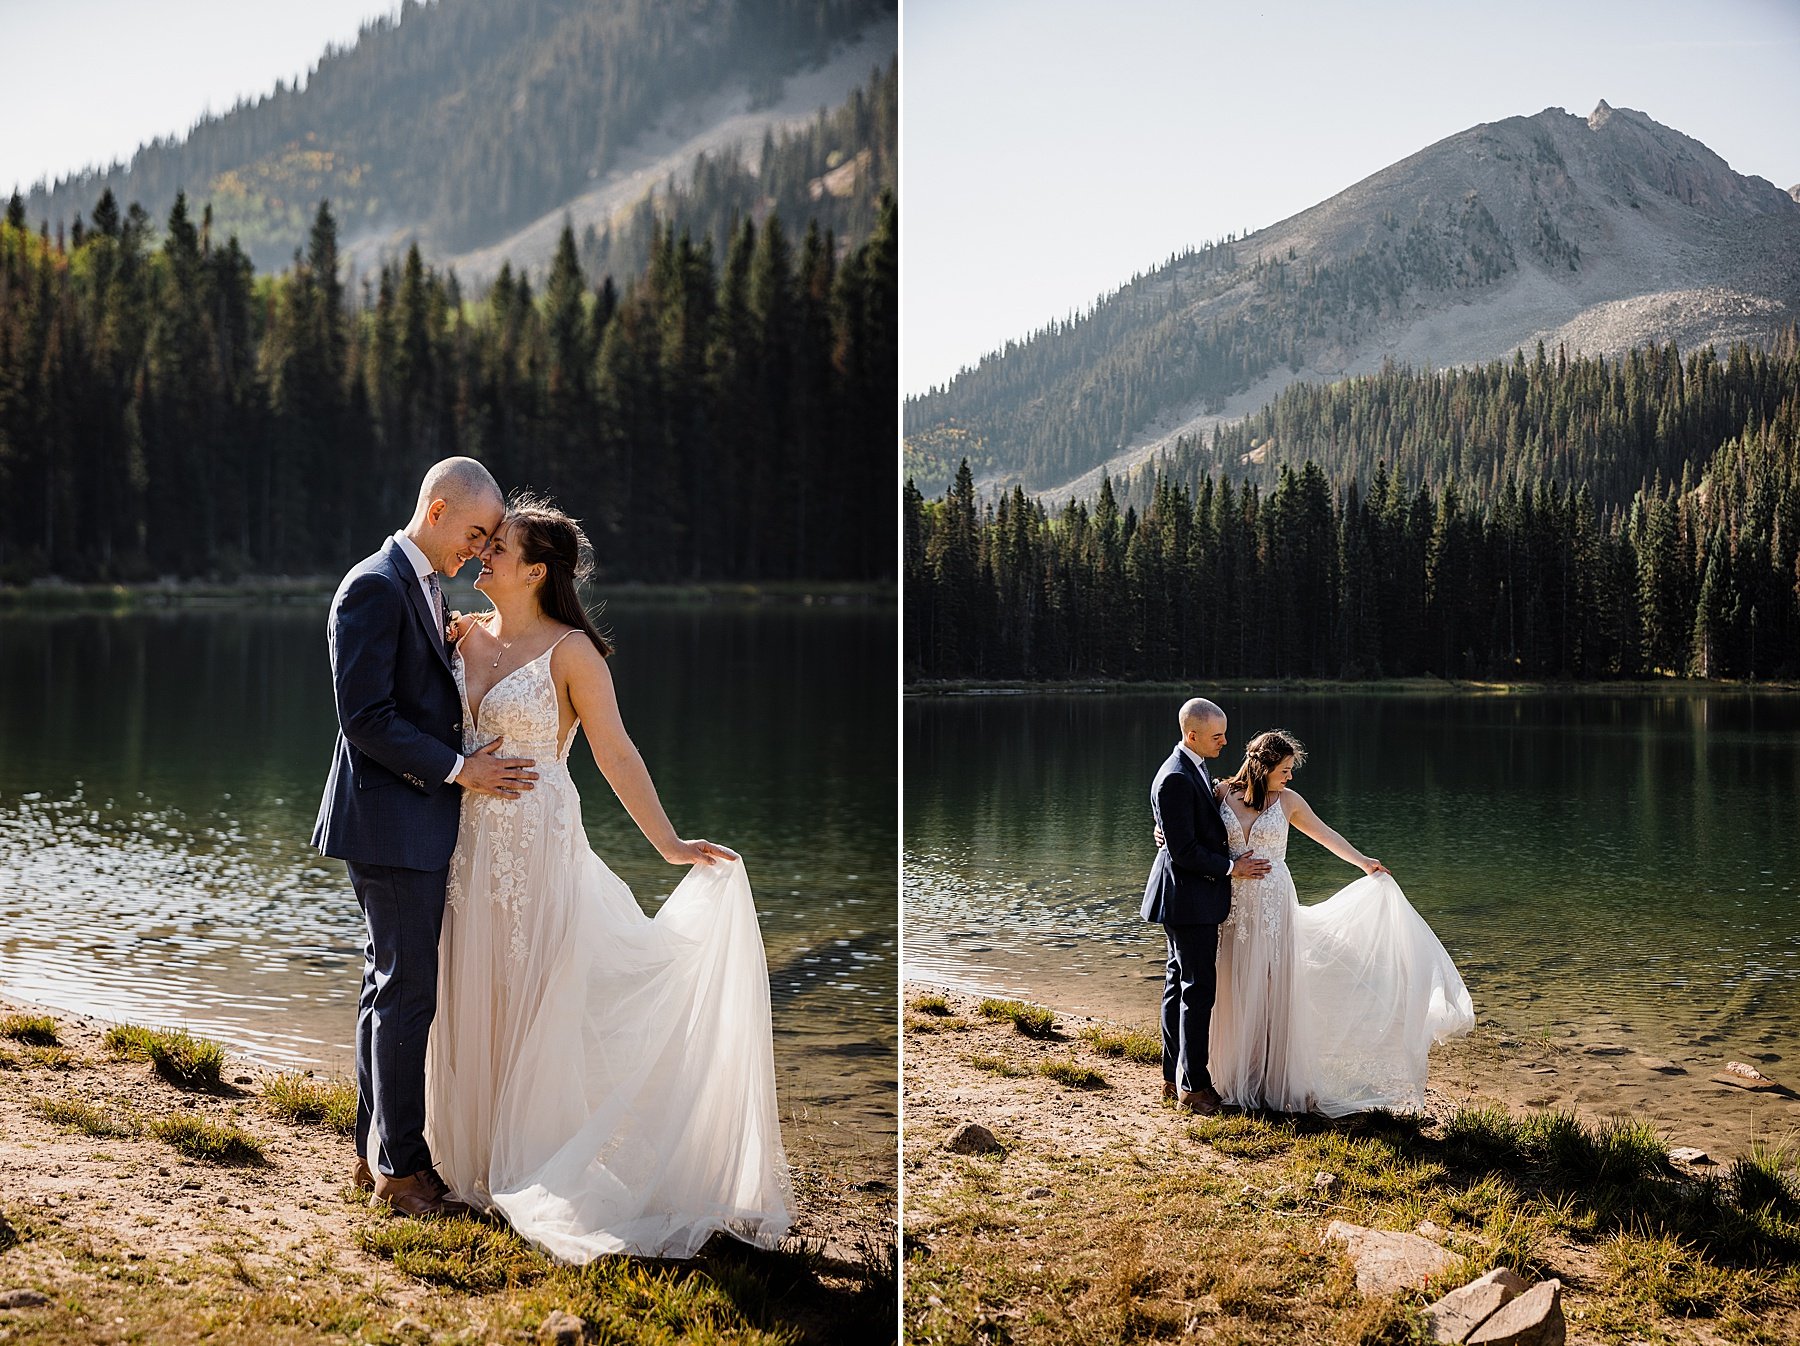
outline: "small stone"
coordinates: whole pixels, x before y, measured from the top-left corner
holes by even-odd
[[[1722,1070],[1711,1077],[1713,1081],[1752,1091],[1764,1091],[1782,1088],[1778,1083],[1754,1067],[1742,1062],[1730,1061]]]
[[[0,1292],[0,1309],[11,1309],[43,1306],[49,1303],[48,1296],[38,1291],[30,1289],[16,1289]]]
[[[1043,1199],[1052,1195],[1052,1189],[1042,1185],[1029,1188],[1024,1193],[1025,1199]]]
[[[1560,1301],[1561,1281],[1553,1278],[1539,1284],[1505,1304],[1471,1333],[1466,1339],[1470,1346],[1563,1346],[1566,1334],[1566,1326]]]
[[[393,1324],[391,1330],[396,1336],[407,1336],[429,1340],[432,1330],[423,1322],[413,1317],[404,1317]]]
[[[1313,1177],[1311,1185],[1315,1194],[1327,1198],[1335,1195],[1341,1185],[1341,1181],[1337,1175],[1325,1170],[1318,1170]]]
[[[233,1083],[239,1085],[248,1085],[253,1083],[252,1077],[247,1075],[240,1075],[233,1078]]]
[[[1425,1310],[1426,1322],[1437,1343],[1461,1343],[1499,1308],[1525,1289],[1525,1283],[1508,1268],[1498,1268],[1442,1297]]]
[[[196,1179],[189,1179],[181,1183],[181,1190],[200,1190],[202,1184]]]
[[[1440,1241],[1444,1233],[1443,1227],[1428,1219],[1420,1221],[1416,1227],[1416,1233],[1423,1237],[1436,1241]]]
[[[577,1346],[581,1342],[587,1325],[583,1319],[566,1311],[558,1309],[551,1312],[540,1326],[540,1333],[558,1346]]]
[[[1669,1155],[1672,1162],[1693,1165],[1711,1165],[1715,1163],[1705,1150],[1695,1147],[1676,1147],[1670,1150]]]
[[[954,1130],[946,1142],[946,1148],[957,1154],[981,1154],[1004,1153],[1004,1147],[987,1128],[977,1123],[965,1122]]]
[[[1635,1059],[1639,1066],[1651,1071],[1664,1074],[1687,1074],[1685,1068],[1666,1058],[1650,1056],[1640,1056]]]
[[[1602,1056],[1613,1056],[1630,1054],[1631,1048],[1616,1044],[1591,1044],[1584,1049],[1587,1054]]]
[[[1325,1241],[1343,1241],[1356,1268],[1357,1291],[1365,1296],[1390,1294],[1419,1285],[1454,1265],[1457,1259],[1442,1247],[1416,1234],[1374,1230],[1341,1221],[1332,1221],[1326,1232]]]

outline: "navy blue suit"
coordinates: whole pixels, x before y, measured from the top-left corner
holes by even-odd
[[[339,733],[312,840],[323,854],[344,860],[367,924],[364,973],[357,1020],[358,1152],[389,1176],[407,1176],[433,1165],[424,1137],[424,1067],[427,1039],[436,1008],[438,947],[448,867],[457,836],[461,789],[446,780],[462,749],[462,708],[439,613],[433,613],[407,553],[393,539],[346,574],[331,603],[328,632]]]
[[[1178,744],[1153,781],[1151,792],[1152,814],[1164,837],[1148,879],[1141,908],[1142,919],[1163,924],[1168,942],[1161,1019],[1164,1077],[1186,1093],[1212,1087],[1207,1065],[1210,1018],[1216,994],[1216,961],[1219,926],[1230,912],[1230,855],[1223,818],[1198,769]]]

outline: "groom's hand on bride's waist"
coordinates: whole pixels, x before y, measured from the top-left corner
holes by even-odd
[[[505,798],[517,798],[523,792],[532,789],[538,774],[529,768],[535,767],[535,759],[497,756],[501,740],[497,739],[467,756],[462,770],[455,781],[465,788]]]

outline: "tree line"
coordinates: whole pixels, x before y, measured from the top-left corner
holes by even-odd
[[[649,580],[799,578],[869,580],[893,576],[893,517],[864,518],[845,503],[890,492],[897,403],[897,218],[889,195],[867,241],[846,253],[816,224],[796,239],[779,216],[737,222],[723,255],[667,225],[655,237],[644,271],[623,285],[586,275],[567,227],[540,293],[508,267],[482,297],[465,296],[455,276],[426,266],[416,245],[350,294],[341,273],[332,205],[319,203],[305,252],[287,274],[260,277],[234,236],[219,244],[209,208],[196,219],[178,194],[159,243],[141,206],[121,211],[110,190],[63,241],[31,228],[16,194],[0,227],[0,492],[10,523],[0,534],[0,579],[16,582],[49,575],[84,580],[336,572],[406,519],[424,466],[459,452],[485,460],[504,486],[546,490],[588,523],[603,577]]]
[[[1417,447],[1374,461],[1365,479],[1344,457],[1336,480],[1312,458],[1267,467],[1267,482],[1194,466],[1159,471],[1125,504],[1106,480],[1093,504],[1073,499],[1054,512],[1015,487],[996,501],[980,500],[966,460],[943,497],[929,502],[909,479],[902,509],[907,664],[911,677],[1213,679],[1238,676],[1305,677],[1612,678],[1663,674],[1747,678],[1800,675],[1800,346],[1791,332],[1769,353],[1736,347],[1723,362],[1706,351],[1683,366],[1671,348],[1650,347],[1619,365],[1563,360],[1450,375],[1387,373],[1364,386],[1290,390],[1290,408],[1357,403],[1379,387],[1387,401],[1354,442],[1357,453]],[[1427,411],[1442,397],[1474,419],[1454,446],[1433,440]],[[1478,387],[1518,410],[1537,406],[1516,443],[1512,419],[1480,421]],[[1541,429],[1569,409],[1595,438],[1581,454]],[[1254,440],[1255,419],[1233,432]]]

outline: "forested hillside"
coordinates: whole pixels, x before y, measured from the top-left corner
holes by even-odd
[[[349,48],[328,51],[304,80],[200,122],[185,138],[146,145],[125,165],[86,169],[26,196],[27,219],[55,230],[89,210],[106,190],[162,219],[179,191],[212,204],[219,234],[233,233],[260,270],[284,266],[306,233],[317,201],[330,198],[341,229],[351,234],[396,228],[425,232],[445,254],[488,241],[561,206],[609,169],[626,149],[678,109],[734,80],[773,98],[785,74],[823,56],[833,43],[895,13],[890,0],[443,0],[424,5],[406,0],[398,17],[370,23]]]
[[[10,522],[0,533],[0,579],[123,579],[251,573],[335,573],[407,518],[423,466],[456,452],[482,457],[505,486],[544,489],[589,523],[604,579],[879,579],[893,574],[893,511],[864,506],[891,497],[897,402],[897,246],[895,205],[889,196],[867,242],[840,258],[831,234],[812,227],[798,238],[778,215],[737,224],[723,253],[665,225],[654,238],[644,273],[621,284],[584,273],[568,230],[541,293],[508,271],[481,297],[425,264],[417,247],[370,279],[366,296],[346,293],[333,208],[317,206],[307,251],[284,276],[258,276],[240,244],[178,195],[159,236],[141,207],[121,210],[109,191],[65,241],[32,229],[17,197],[0,227],[0,494]]]
[[[1431,674],[1450,677],[1793,676],[1800,673],[1800,330],[1790,326],[1765,350],[1744,345],[1682,356],[1673,344],[1652,344],[1617,361],[1524,356],[1462,373],[1399,370],[1329,387],[1298,386],[1205,451],[1190,443],[1123,505],[1108,481],[1095,501],[1048,509],[1017,488],[983,506],[966,463],[943,498],[928,502],[910,481],[903,500],[906,650],[913,677],[1353,677]]]
[[[688,176],[642,198],[627,217],[601,231],[590,225],[582,233],[578,252],[584,268],[594,273],[635,274],[647,261],[658,230],[666,222],[723,252],[739,218],[772,212],[788,219],[811,219],[843,240],[866,239],[881,215],[883,197],[898,188],[898,62],[877,73],[846,102],[798,132],[767,133],[752,165],[739,150],[700,156]]]

